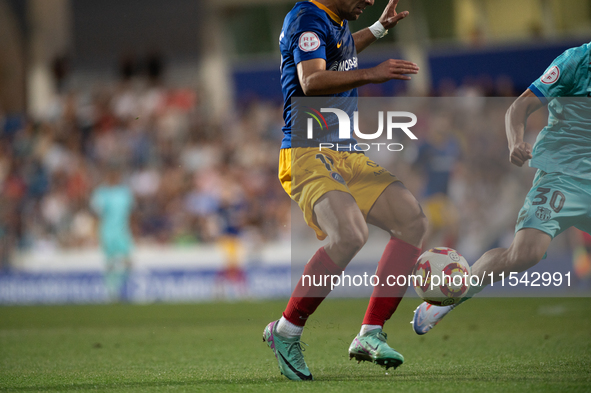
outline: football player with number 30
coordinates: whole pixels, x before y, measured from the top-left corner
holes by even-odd
[[[569,49],[553,61],[541,78],[533,82],[530,86],[512,105],[507,112],[505,120],[511,163],[520,167],[530,160],[530,166],[538,169],[517,220],[515,238],[508,249],[496,248],[487,252],[471,266],[472,275],[486,278],[480,286],[473,285],[461,302],[452,306],[438,307],[423,303],[417,308],[412,322],[415,332],[421,335],[427,333],[450,311],[482,290],[487,280],[498,281],[512,273],[522,272],[535,265],[543,258],[552,239],[567,229],[573,226],[585,232],[591,232],[591,129],[591,74],[591,43]],[[544,105],[548,106],[549,115],[548,124],[539,134],[533,147],[523,139],[527,118]]]

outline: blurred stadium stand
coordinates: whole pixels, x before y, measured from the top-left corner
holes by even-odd
[[[114,161],[122,166],[138,203],[131,221],[135,239],[136,288],[166,288],[134,297],[135,301],[215,299],[217,289],[209,284],[224,267],[224,250],[217,245],[226,235],[228,225],[239,227],[246,269],[255,274],[251,288],[266,288],[260,283],[267,274],[277,278],[267,292],[250,293],[254,297],[285,296],[290,291],[280,284],[289,278],[290,202],[277,180],[276,171],[281,132],[282,114],[277,41],[284,16],[295,2],[282,0],[0,0],[0,268],[6,272],[0,277],[0,302],[105,301],[100,285],[100,258],[95,219],[88,206],[89,193],[101,182],[103,169]],[[409,84],[397,82],[360,88],[361,96],[516,96],[530,84],[561,51],[591,40],[591,0],[402,0],[398,9],[409,9],[412,16],[360,57],[360,67],[369,67],[392,56],[417,61],[423,72]],[[487,191],[504,181],[507,170],[506,143],[502,132],[466,136],[464,142],[473,152],[462,156],[451,195],[463,195],[458,186],[475,187],[468,205],[473,215],[463,214],[460,236],[471,240],[458,243],[472,258],[493,245],[508,243],[517,210],[508,212],[498,226],[507,230],[481,234],[481,241],[473,241],[481,217],[492,214]],[[390,166],[418,196],[424,180],[407,159],[390,162]],[[379,0],[358,22],[350,23],[353,30],[365,27],[377,19],[383,7]],[[525,171],[518,175],[529,180],[514,185],[516,204],[521,204],[533,172]],[[567,239],[554,244],[563,263],[569,264],[570,253]],[[162,294],[173,287],[202,289],[171,295]],[[197,279],[179,284],[188,265]],[[485,168],[469,160],[486,157]],[[533,137],[543,124],[531,122]],[[42,292],[33,291],[43,281],[49,286]],[[78,276],[73,282],[59,274]],[[465,206],[465,201],[456,196],[455,203]],[[150,271],[159,271],[150,282]]]

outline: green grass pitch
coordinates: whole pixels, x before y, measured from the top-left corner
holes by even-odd
[[[431,332],[423,337],[415,335],[409,322],[419,299],[404,300],[385,330],[389,335],[389,343],[405,356],[406,361],[398,370],[386,372],[377,365],[348,361],[347,348],[359,327],[368,300],[327,300],[309,321],[302,340],[309,344],[304,353],[316,382],[291,382],[280,375],[272,352],[261,339],[263,327],[281,314],[286,301],[169,305],[165,304],[25,307],[0,307],[0,391],[26,392],[30,391],[51,392],[87,391],[121,392],[192,391],[270,392],[299,391],[343,392],[388,391],[413,392],[496,392],[503,391],[534,392],[591,391],[591,300],[587,298],[532,298],[474,299],[453,312]]]

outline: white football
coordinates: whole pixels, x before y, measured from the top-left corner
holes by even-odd
[[[413,284],[417,293],[422,299],[431,304],[439,306],[457,304],[466,293],[470,286],[470,279],[471,269],[464,257],[455,250],[450,248],[440,247],[436,247],[425,252],[419,257],[413,271]]]

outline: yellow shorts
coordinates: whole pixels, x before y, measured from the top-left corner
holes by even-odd
[[[319,198],[330,191],[340,191],[345,192],[353,196],[365,219],[377,199],[388,185],[399,180],[388,171],[371,160],[361,153],[339,152],[327,149],[320,151],[317,147],[312,148],[298,148],[284,149],[280,150],[279,177],[284,189],[299,206],[303,213],[307,225],[314,229],[318,239],[323,240],[328,236],[320,229],[314,219],[314,205]]]
[[[432,230],[438,230],[447,226],[453,225],[457,222],[458,218],[457,210],[451,201],[446,195],[438,193],[429,197],[424,204],[424,211],[429,220]]]

